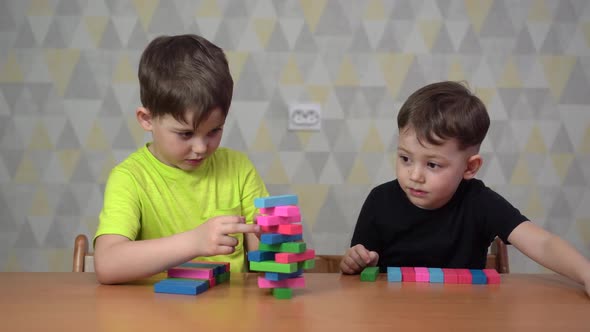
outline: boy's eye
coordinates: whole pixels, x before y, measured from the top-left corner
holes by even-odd
[[[427,167],[434,169],[438,167],[441,167],[437,164],[432,162],[428,162],[427,165]]]
[[[193,133],[191,132],[179,132],[178,134],[181,138],[186,139],[192,137]]]
[[[220,128],[216,128],[210,131],[209,134],[210,136],[214,136],[222,131],[223,128],[219,127]]]
[[[399,156],[400,158],[403,162],[408,162],[409,160],[410,159],[406,156],[402,155]]]

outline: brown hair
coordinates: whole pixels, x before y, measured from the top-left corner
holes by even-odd
[[[416,132],[420,141],[424,139],[431,144],[438,145],[443,144],[443,140],[456,139],[461,150],[474,146],[479,146],[485,138],[490,124],[490,120],[484,104],[478,97],[471,93],[467,87],[457,82],[445,81],[425,86],[414,92],[406,101],[401,108],[397,117],[398,129],[402,129],[411,126]]]
[[[143,106],[149,110],[154,117],[158,117],[169,114],[180,122],[186,123],[185,115],[187,111],[193,112],[192,124],[195,128],[213,109],[220,108],[226,117],[229,110],[232,98],[233,88],[233,80],[230,73],[228,63],[223,50],[201,36],[187,34],[174,36],[160,36],[151,41],[142,54],[139,65],[138,74],[140,86],[140,96]]]

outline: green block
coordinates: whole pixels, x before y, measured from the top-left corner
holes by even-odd
[[[315,259],[309,259],[311,260],[307,260],[298,263],[299,265],[299,269],[305,269],[303,270],[313,269],[315,266]]]
[[[368,281],[372,282],[376,281],[377,277],[379,274],[379,267],[366,267],[361,273],[360,277],[361,281]]]
[[[286,243],[274,244],[270,245],[268,244],[260,243],[258,250],[263,251],[279,252],[296,253],[302,253],[306,251],[306,242],[284,242]]]
[[[216,283],[216,284],[220,284],[229,280],[230,278],[230,272],[225,272],[216,276],[215,275]]]
[[[274,288],[272,291],[274,297],[278,299],[291,299],[293,294],[293,292],[291,288]]]
[[[264,261],[260,262],[250,261],[250,270],[255,271],[269,272],[286,273],[292,273],[297,271],[298,265],[297,263],[289,263],[285,264],[281,263],[278,263],[274,261]]]

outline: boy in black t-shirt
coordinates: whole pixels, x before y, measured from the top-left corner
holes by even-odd
[[[397,117],[399,132],[396,167],[396,180],[377,186],[369,194],[360,212],[351,243],[340,265],[342,272],[346,274],[360,273],[366,266],[379,266],[383,273],[388,266],[412,266],[484,269],[488,247],[497,235],[540,264],[585,285],[586,291],[590,296],[590,262],[565,241],[532,223],[507,201],[474,177],[484,162],[478,151],[491,123],[484,104],[464,86],[455,82],[441,82],[428,85],[413,93],[403,105]]]

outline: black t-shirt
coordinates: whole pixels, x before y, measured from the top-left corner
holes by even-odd
[[[476,179],[462,181],[454,195],[448,203],[442,207],[434,210],[426,210],[418,207],[411,203],[396,180],[379,185],[370,192],[362,208],[352,237],[351,246],[362,244],[368,249],[379,253],[378,265],[383,273],[387,267],[427,267],[485,269],[488,247],[497,235],[507,244],[509,235],[520,223],[529,220],[505,199]]]

